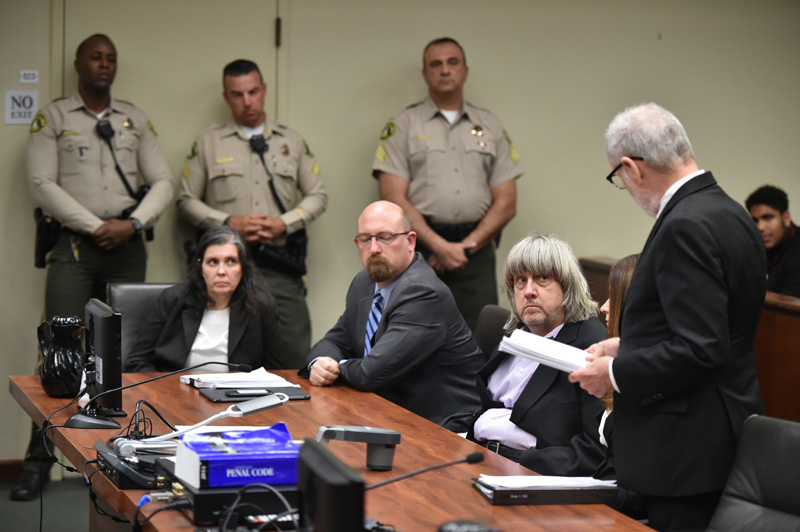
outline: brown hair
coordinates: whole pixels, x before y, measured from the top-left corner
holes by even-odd
[[[624,301],[626,295],[640,254],[633,254],[620,259],[611,269],[609,275],[609,313],[607,319],[607,338],[618,337],[619,333],[620,316]],[[609,410],[613,408],[613,394],[602,398],[605,407]]]

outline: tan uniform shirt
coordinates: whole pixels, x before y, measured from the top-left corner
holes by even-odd
[[[372,171],[389,173],[409,181],[408,199],[423,215],[432,217],[432,223],[451,224],[479,222],[492,204],[491,188],[522,176],[523,169],[519,164],[519,156],[513,147],[499,120],[489,112],[465,102],[452,127],[430,97],[407,108],[388,122],[381,135],[381,142],[376,153]]]
[[[201,135],[192,148],[183,167],[178,203],[179,212],[186,220],[204,230],[221,224],[231,215],[266,214],[271,217],[281,217],[289,234],[305,227],[325,211],[328,197],[319,175],[319,167],[303,138],[295,131],[273,122],[268,117],[264,133],[268,146],[264,158],[274,181],[275,188],[287,212],[282,214],[269,188],[267,173],[258,154],[253,151],[249,141],[234,123],[215,124]],[[283,235],[274,242],[281,246],[285,240]]]
[[[31,125],[27,153],[28,182],[35,201],[65,226],[77,232],[91,235],[105,220],[117,217],[136,202],[128,193],[115,168],[113,155],[108,145],[96,132],[97,117],[85,107],[77,91],[73,96],[53,101],[38,112]],[[110,111],[104,118],[109,120],[114,130],[112,141],[114,152],[121,168],[134,192],[144,183],[152,188],[132,214],[146,229],[153,225],[173,196],[171,173],[152,127],[144,113],[129,102],[111,99]]]

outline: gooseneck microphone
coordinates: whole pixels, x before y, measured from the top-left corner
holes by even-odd
[[[93,407],[97,399],[105,395],[141,385],[181,373],[187,372],[196,369],[209,365],[224,365],[234,370],[238,370],[244,372],[248,372],[252,371],[252,366],[248,364],[243,364],[216,362],[206,362],[194,366],[177,370],[134,383],[104,391],[91,398],[85,407],[81,407],[78,412],[68,419],[64,426],[70,428],[86,428],[90,429],[101,428],[120,428],[120,424],[111,419],[98,415],[92,413]]]
[[[367,486],[363,489],[367,490],[375,488],[420,474],[429,471],[465,462],[471,464],[482,462],[484,459],[483,453],[477,452],[476,453],[472,453],[463,458],[457,460],[420,469],[409,473]]]

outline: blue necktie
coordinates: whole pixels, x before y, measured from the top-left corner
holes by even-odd
[[[383,308],[383,299],[380,291],[376,291],[374,297],[373,302],[367,323],[365,340],[364,357],[370,353],[372,345],[372,339],[377,329],[381,319]]]

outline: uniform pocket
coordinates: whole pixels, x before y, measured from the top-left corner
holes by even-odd
[[[484,170],[484,174],[491,175],[497,152],[497,142],[494,140],[485,136],[480,137],[470,134],[464,141],[463,146],[466,163],[469,165],[481,166]]]
[[[94,162],[99,164],[99,153],[91,153],[89,142],[86,137],[79,135],[69,135],[58,138],[58,149],[59,171],[61,176],[73,176],[81,173],[83,165]]]
[[[237,163],[226,163],[216,165],[210,168],[209,187],[211,194],[217,202],[223,203],[235,200],[241,191],[244,174],[242,165]]]

